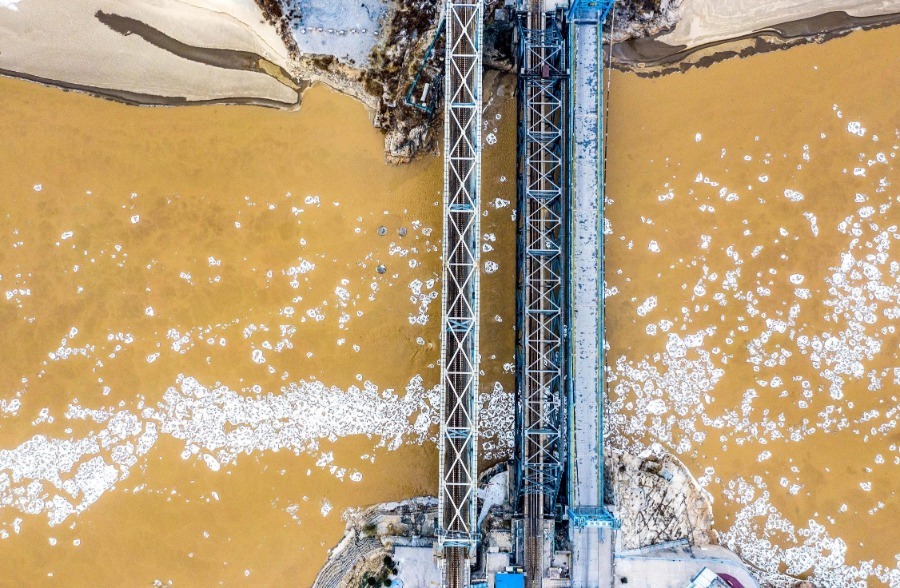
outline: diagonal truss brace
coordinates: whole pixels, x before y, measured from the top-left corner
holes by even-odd
[[[441,350],[442,372],[442,392],[439,452],[440,471],[438,536],[439,546],[446,553],[448,548],[465,548],[472,555],[478,543],[476,519],[477,451],[477,400],[479,365],[479,286],[480,238],[479,205],[480,189],[482,65],[481,49],[483,0],[447,0],[445,7],[446,44],[444,166],[443,302]]]

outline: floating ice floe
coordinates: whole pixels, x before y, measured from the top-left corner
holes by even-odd
[[[797,191],[791,189],[787,189],[783,192],[785,197],[789,200],[793,202],[798,202],[804,200],[804,195]]]
[[[651,296],[642,302],[638,307],[636,311],[638,315],[642,317],[646,315],[651,311],[657,306],[657,296]]]
[[[853,121],[848,123],[847,127],[847,131],[852,134],[856,135],[860,137],[864,137],[866,133],[866,128],[862,127],[861,123],[857,121]]]
[[[81,439],[53,439],[39,434],[12,449],[0,450],[0,504],[30,514],[46,513],[51,525],[58,525],[71,515],[83,511],[126,476],[139,459],[152,449],[161,433],[185,442],[184,458],[199,459],[214,471],[234,462],[240,454],[287,449],[296,453],[316,451],[321,440],[351,435],[370,435],[376,438],[376,445],[396,449],[402,442],[422,443],[433,438],[438,420],[438,389],[425,390],[418,375],[410,381],[402,397],[366,382],[363,388],[352,387],[344,391],[317,382],[292,384],[277,395],[246,397],[225,387],[207,388],[192,378],[180,377],[178,385],[167,390],[159,404],[143,409],[139,415],[126,411],[87,410],[77,405],[70,406],[65,418],[91,420],[106,427]],[[504,411],[496,407],[507,396],[501,391],[484,398],[497,418],[503,420]]]
[[[824,526],[811,518],[805,528],[797,528],[771,501],[767,486],[759,477],[749,480],[740,477],[728,482],[725,491],[726,501],[740,507],[731,527],[720,535],[723,545],[740,553],[742,557],[756,568],[762,582],[780,586],[781,573],[796,576],[802,573],[808,573],[817,585],[836,586],[860,585],[858,580],[872,577],[885,584],[892,585],[900,580],[900,570],[866,561],[853,565],[847,561],[847,545],[842,539],[830,536]],[[774,533],[785,538],[775,543],[770,539]],[[842,505],[838,512],[847,512],[847,505]],[[800,491],[796,486],[788,485],[788,490]]]
[[[408,316],[408,320],[410,324],[426,325],[428,321],[428,312],[430,304],[439,296],[439,292],[433,289],[435,284],[435,280],[429,280],[426,284],[417,279],[414,279],[408,286],[411,293],[410,300],[414,305],[418,305],[417,314]]]

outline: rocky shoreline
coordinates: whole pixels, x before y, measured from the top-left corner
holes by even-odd
[[[373,114],[373,124],[385,133],[385,158],[392,163],[409,162],[422,152],[434,148],[439,118],[436,112],[424,113],[404,100],[421,68],[426,52],[438,33],[439,16],[437,0],[395,0],[389,3],[379,41],[372,50],[368,66],[362,68],[350,66],[331,56],[305,55],[299,51],[290,30],[304,17],[291,0],[255,0],[271,23],[277,27],[295,62],[297,75],[306,80],[323,82],[364,102]],[[842,12],[817,14],[697,45],[669,44],[665,40],[704,0],[634,0],[628,3],[619,2],[608,18],[606,34],[612,42],[606,51],[612,67],[650,77],[685,71],[695,67],[705,67],[732,57],[742,57],[811,42],[822,42],[861,29],[870,29],[900,23],[900,13],[882,13],[858,17]],[[493,0],[485,5],[484,62],[485,68],[508,72],[514,71],[514,13],[501,0]],[[442,61],[442,44],[438,43],[434,65],[439,68]],[[781,0],[766,0],[774,6]]]
[[[718,544],[718,535],[714,527],[712,499],[678,458],[656,444],[637,455],[610,448],[605,455],[607,493],[612,499],[608,506],[621,523],[615,539],[618,553],[632,554],[650,549],[681,545],[700,548]],[[434,545],[438,503],[435,497],[417,497],[408,500],[373,505],[364,509],[347,511],[342,515],[346,521],[345,533],[339,543],[332,549],[312,588],[348,588],[367,585],[368,578],[390,578],[397,573],[393,563],[397,556],[397,547],[429,548]],[[504,500],[509,464],[501,463],[481,473],[478,507],[484,554],[511,548],[511,531],[514,509]],[[780,588],[816,588],[811,582],[769,572],[753,571],[763,586],[776,586]]]

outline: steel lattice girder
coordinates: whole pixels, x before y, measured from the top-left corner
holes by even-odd
[[[566,73],[564,54],[565,47],[561,31],[556,18],[552,13],[545,15],[547,19],[547,26],[543,29],[529,29],[526,20],[527,14],[521,12],[519,16],[520,32],[522,39],[520,46],[520,73],[526,75],[565,77]]]
[[[520,258],[519,325],[517,432],[519,459],[519,492],[524,495],[535,494],[556,496],[564,463],[564,414],[565,242],[566,147],[565,143],[567,86],[564,39],[553,15],[545,15],[549,26],[542,30],[525,29],[525,16],[520,14],[520,99],[519,208],[521,216]]]
[[[441,353],[442,367],[441,436],[439,450],[440,472],[438,539],[442,548],[464,547],[471,550],[477,546],[476,509],[477,457],[477,398],[479,363],[478,347],[480,232],[479,202],[480,178],[481,76],[482,0],[449,0],[445,5],[446,44],[444,170],[443,301]]]

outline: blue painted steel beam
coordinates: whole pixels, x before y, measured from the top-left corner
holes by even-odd
[[[565,257],[566,86],[568,78],[565,56],[565,38],[555,13],[544,15],[545,28],[529,29],[523,12],[518,15],[520,37],[519,50],[519,131],[518,152],[519,277],[517,322],[519,337],[517,352],[517,488],[520,496],[545,495],[550,505],[555,501],[564,467],[565,443],[564,337]]]

